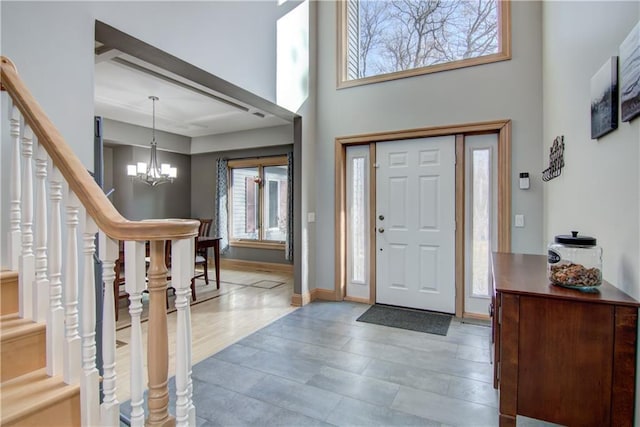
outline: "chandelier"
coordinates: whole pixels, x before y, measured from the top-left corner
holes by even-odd
[[[157,144],[155,136],[155,102],[160,99],[155,96],[148,96],[153,104],[153,121],[151,146],[150,155],[150,161],[148,165],[144,162],[138,162],[136,165],[127,165],[127,175],[132,177],[132,179],[140,181],[151,186],[156,186],[165,183],[171,183],[177,177],[177,168],[173,167],[168,163],[164,163],[158,166],[157,159]]]

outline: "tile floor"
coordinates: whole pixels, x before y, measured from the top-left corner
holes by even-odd
[[[194,401],[199,426],[431,426],[498,426],[498,396],[492,385],[493,366],[490,362],[490,327],[452,321],[447,337],[386,327],[355,321],[370,306],[346,302],[314,302],[280,319],[201,362],[193,367]],[[552,424],[518,417],[518,426],[548,426]]]

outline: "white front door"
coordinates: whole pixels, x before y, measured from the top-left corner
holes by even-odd
[[[377,172],[376,177],[376,302],[386,304],[451,313],[455,313],[455,135],[399,141],[376,143]]]

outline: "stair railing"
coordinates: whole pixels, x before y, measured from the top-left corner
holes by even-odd
[[[194,238],[198,231],[198,221],[177,219],[130,221],[122,217],[107,198],[39,105],[19,76],[13,63],[7,57],[0,57],[0,89],[9,96],[9,123],[12,151],[10,175],[3,173],[2,179],[10,179],[10,227],[7,232],[10,268],[19,271],[19,316],[47,324],[46,369],[49,376],[62,375],[66,384],[80,384],[81,419],[84,426],[119,426],[120,405],[116,397],[116,332],[114,286],[114,266],[119,254],[119,240],[125,241],[126,289],[130,296],[131,333],[130,354],[131,424],[135,426],[150,425],[195,425],[195,410],[192,399],[191,364],[191,326],[189,302],[190,284],[194,266]],[[169,354],[165,300],[167,281],[164,246],[170,240],[172,247],[172,284],[176,290],[176,410],[175,419],[168,411],[169,396],[167,383]],[[103,399],[100,403],[100,379],[96,363],[96,305],[94,263],[96,233],[98,237],[103,271]],[[141,325],[142,291],[149,290],[149,320],[147,334],[148,394],[146,414],[144,408],[144,356]],[[147,270],[145,263],[145,244],[150,241],[150,262]],[[63,246],[63,229],[67,243]]]

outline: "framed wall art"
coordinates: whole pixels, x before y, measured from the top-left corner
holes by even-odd
[[[640,22],[638,22],[620,46],[620,87],[621,109],[621,121],[628,122],[640,115]]]
[[[596,139],[616,129],[618,125],[618,85],[617,74],[618,57],[615,56],[608,59],[605,64],[601,67],[591,79],[590,85],[591,93],[591,138]]]

